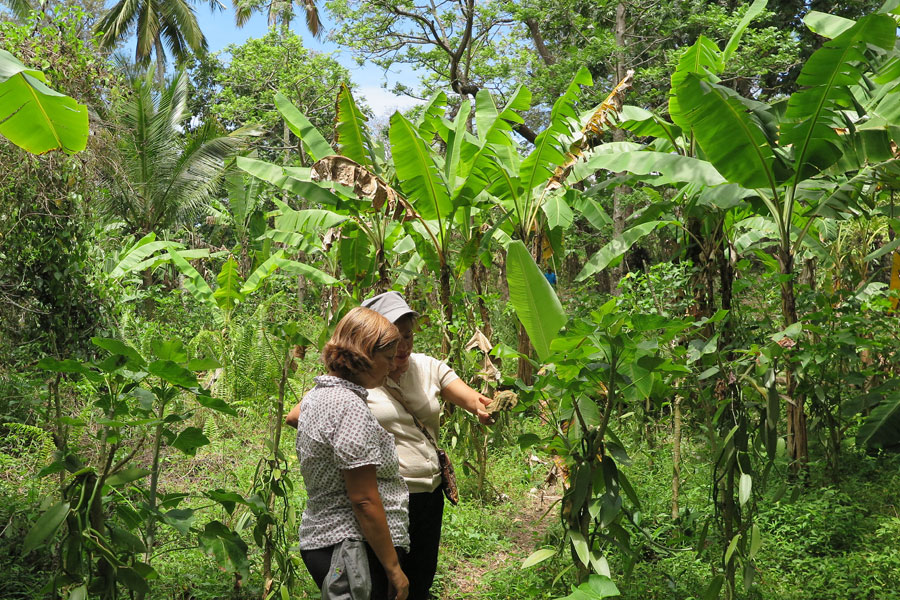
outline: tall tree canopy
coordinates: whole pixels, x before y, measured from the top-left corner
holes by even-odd
[[[242,45],[230,45],[221,52],[198,60],[193,66],[193,77],[196,89],[192,102],[192,112],[203,118],[207,116],[218,118],[227,129],[234,129],[250,123],[259,125],[268,133],[259,140],[260,149],[271,158],[279,154],[284,143],[282,120],[275,107],[274,94],[281,92],[300,108],[321,131],[331,131],[335,116],[335,98],[341,83],[350,80],[350,73],[330,56],[304,48],[301,38],[294,33],[271,30],[263,38],[250,39]]]

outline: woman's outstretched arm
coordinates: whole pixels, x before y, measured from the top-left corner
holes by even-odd
[[[461,379],[456,379],[441,390],[441,394],[444,399],[476,415],[482,424],[489,425],[493,423],[492,416],[484,410],[490,402],[488,398],[473,389],[469,386]]]

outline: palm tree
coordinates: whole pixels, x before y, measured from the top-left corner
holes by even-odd
[[[235,22],[238,27],[243,27],[249,19],[253,12],[265,8],[267,11],[269,28],[279,24],[283,27],[288,27],[294,16],[294,0],[232,0],[235,11]],[[315,0],[295,0],[297,4],[305,10],[307,28],[314,37],[318,38],[321,34],[321,24]]]
[[[187,223],[205,209],[210,198],[219,191],[226,170],[227,160],[245,145],[248,130],[239,130],[227,136],[220,135],[213,124],[205,124],[188,136],[183,135],[183,124],[187,114],[188,77],[183,71],[160,93],[154,92],[150,71],[136,83],[134,93],[122,110],[120,121],[124,132],[119,135],[120,153],[107,170],[110,193],[103,210],[107,215],[125,221],[129,232],[141,235],[173,228],[180,224]]]
[[[137,38],[135,61],[143,65],[149,64],[151,54],[155,53],[157,65],[157,78],[159,85],[163,85],[165,74],[165,52],[162,44],[165,44],[178,62],[185,59],[191,51],[198,53],[206,52],[207,42],[200,28],[193,8],[187,0],[118,0],[95,26],[95,31],[101,33],[100,44],[102,48],[110,49],[134,32]],[[211,0],[210,5],[214,8],[222,5],[215,0]]]

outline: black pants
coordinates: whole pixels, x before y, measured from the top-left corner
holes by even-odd
[[[409,514],[410,520],[409,531],[411,547],[404,566],[404,571],[410,582],[409,600],[425,600],[431,597],[429,591],[435,576],[437,565],[442,523],[442,516],[444,504],[444,496],[440,487],[433,492],[411,493],[409,503]]]
[[[329,570],[333,552],[336,546],[330,546],[325,548],[310,550],[301,550],[301,557],[316,585],[320,589]],[[379,560],[370,546],[366,544],[367,555],[372,586],[372,600],[390,600],[388,596],[388,582],[386,574]],[[396,548],[401,567],[406,574],[406,552],[401,548]]]

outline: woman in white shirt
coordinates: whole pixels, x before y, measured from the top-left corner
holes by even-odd
[[[379,423],[394,436],[402,475],[408,485],[410,494],[409,515],[410,550],[404,568],[409,578],[411,600],[425,600],[430,597],[430,589],[436,572],[444,503],[439,464],[435,447],[416,425],[413,415],[426,427],[432,439],[439,440],[439,425],[441,410],[441,400],[448,401],[476,415],[483,424],[493,423],[485,408],[490,401],[462,381],[450,367],[433,357],[412,352],[417,315],[398,292],[386,292],[364,301],[362,305],[378,312],[397,326],[401,336],[395,358],[395,366],[381,387],[370,390],[366,401]]]

